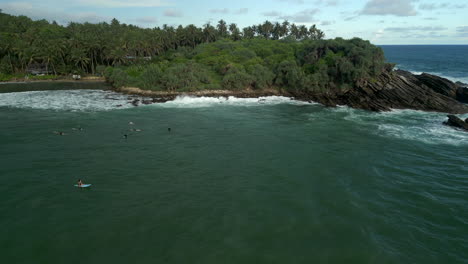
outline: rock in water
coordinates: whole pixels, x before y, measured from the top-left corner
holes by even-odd
[[[463,121],[463,120],[454,115],[448,115],[448,121],[443,123],[446,125],[463,129],[466,131],[468,131],[468,122],[467,124],[468,119],[465,121]]]

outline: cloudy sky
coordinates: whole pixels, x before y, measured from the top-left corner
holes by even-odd
[[[314,24],[326,32],[327,39],[339,36],[346,38],[357,37],[367,39],[376,44],[468,44],[468,0],[294,0],[239,0],[226,2],[217,0],[84,0],[0,0],[0,8],[5,13],[17,15],[22,14],[37,19],[55,20],[64,25],[70,21],[85,22],[93,22],[109,21],[114,17],[124,23],[133,24],[144,27],[156,27],[164,24],[175,25],[193,24],[200,26],[208,22],[215,24],[220,18],[230,23],[235,23],[242,27],[260,23],[266,20],[275,21],[288,20],[297,24],[304,24],[308,26]]]

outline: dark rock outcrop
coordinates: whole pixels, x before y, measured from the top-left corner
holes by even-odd
[[[131,101],[131,104],[136,107],[139,106],[140,100],[138,99],[133,99],[135,100]]]
[[[463,87],[459,87],[457,90],[456,95],[456,99],[461,102],[464,103],[468,103],[468,88]]]
[[[433,75],[425,74],[420,76],[414,75],[409,72],[399,70],[394,72],[386,72],[382,74],[375,80],[367,82],[365,81],[357,83],[355,87],[345,92],[313,93],[293,93],[293,96],[299,99],[316,101],[327,106],[346,105],[356,108],[374,111],[388,111],[392,109],[413,109],[418,110],[443,112],[455,114],[468,113],[468,106],[457,100],[457,92],[458,86],[448,80]]]
[[[151,100],[142,100],[141,103],[145,105],[148,105],[153,103],[153,101]]]
[[[424,73],[420,75],[415,75],[415,76],[420,82],[422,84],[433,90],[438,93],[448,96],[448,97],[456,99],[457,95],[457,91],[459,87],[458,85],[454,83],[447,79],[437,76],[425,73]]]
[[[468,119],[465,121],[463,121],[463,120],[454,115],[448,115],[448,121],[446,122],[444,122],[444,124],[450,126],[462,129],[466,131],[468,131],[468,122],[467,124]]]
[[[457,81],[456,83],[455,81],[455,84],[461,87],[463,87],[468,88],[468,84],[460,82],[461,81]]]

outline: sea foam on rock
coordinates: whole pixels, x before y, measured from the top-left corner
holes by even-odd
[[[456,116],[454,115],[448,115],[448,121],[444,122],[444,124],[450,126],[463,129],[463,130],[468,131],[468,118],[464,121]]]

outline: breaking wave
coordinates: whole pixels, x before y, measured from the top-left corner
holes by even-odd
[[[458,146],[461,145],[468,145],[468,133],[464,131],[459,130],[443,125],[443,122],[447,120],[447,114],[443,113],[429,112],[410,110],[395,110],[388,112],[375,113],[361,110],[354,109],[347,107],[340,107],[331,110],[342,115],[344,120],[354,122],[369,128],[375,134],[382,136],[423,142],[427,144],[445,144]],[[464,119],[468,118],[468,114],[459,116]]]
[[[305,104],[310,105],[311,103],[300,101],[294,100],[291,98],[279,96],[271,96],[255,98],[238,98],[233,96],[227,97],[204,97],[182,96],[178,96],[175,100],[167,102],[163,104],[156,104],[159,108],[159,106],[171,108],[196,108],[216,106],[250,106],[271,105],[286,104],[303,105]]]
[[[0,107],[9,107],[30,109],[51,110],[74,111],[106,111],[116,109],[128,108],[132,107],[126,95],[121,94],[110,91],[96,90],[60,90],[56,91],[36,91],[28,92],[6,93],[0,94]]]

